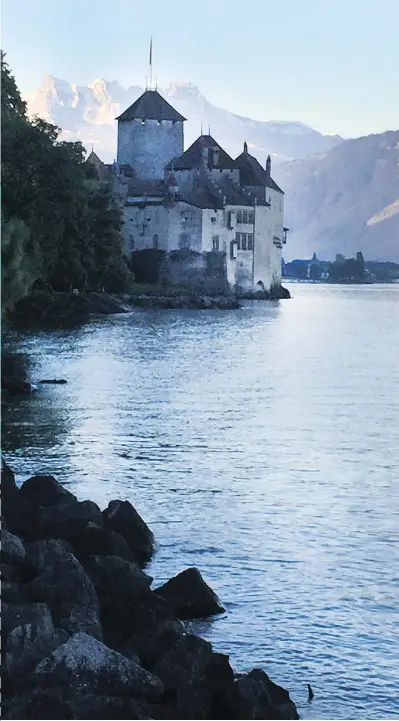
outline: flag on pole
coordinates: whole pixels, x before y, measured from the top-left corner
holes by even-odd
[[[151,37],[150,43],[149,58],[149,65],[152,66],[152,35]]]

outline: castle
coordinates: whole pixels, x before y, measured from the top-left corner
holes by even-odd
[[[145,249],[154,248],[166,251],[189,250],[190,262],[210,273],[217,267],[219,276],[221,269],[230,288],[245,291],[277,288],[281,283],[281,256],[288,229],[283,226],[284,194],[271,177],[271,160],[269,155],[264,169],[250,153],[245,142],[242,154],[232,159],[210,134],[203,134],[184,152],[184,118],[155,89],[147,90],[118,117],[118,139],[117,160],[113,166],[104,166],[93,151],[87,160],[95,166],[100,177],[112,176],[114,187],[122,201],[124,222],[123,230],[126,255]]]

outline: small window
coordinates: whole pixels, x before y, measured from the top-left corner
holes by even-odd
[[[158,249],[159,247],[159,238],[158,234],[154,234],[153,237],[153,247],[154,249]]]
[[[228,229],[232,229],[232,213],[230,210],[227,214],[227,225]]]
[[[231,260],[234,260],[236,258],[237,242],[233,240],[230,244],[230,256]]]
[[[242,215],[243,215],[242,223],[243,222],[245,224],[249,222],[248,219],[248,213],[247,211],[243,211]]]
[[[237,212],[237,223],[242,223],[242,212],[243,211],[239,210]]]
[[[248,223],[253,224],[254,222],[254,213],[253,211],[249,211],[248,216]]]
[[[189,249],[190,245],[190,239],[188,234],[184,233],[183,232],[180,236],[179,241],[179,249],[181,250],[185,249]]]
[[[247,239],[247,249],[249,250],[253,250],[253,234],[248,234]]]
[[[212,241],[212,250],[215,251],[219,251],[219,236],[213,236]]]
[[[241,235],[240,233],[236,233],[236,236],[237,250],[240,250],[241,246]]]
[[[269,196],[268,201],[270,205],[272,200],[271,197],[271,196]]]
[[[244,252],[247,248],[247,234],[243,233],[241,236],[242,240],[241,241],[241,247]]]

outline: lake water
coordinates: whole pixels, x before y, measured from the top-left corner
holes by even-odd
[[[97,319],[75,329],[14,334],[9,338],[16,348],[30,354],[32,378],[66,377],[68,386],[43,386],[37,394],[16,401],[3,414],[3,448],[21,480],[33,472],[53,473],[82,499],[91,498],[103,506],[116,497],[130,500],[155,532],[159,550],[150,569],[158,583],[188,566],[197,565],[227,608],[227,615],[195,627],[220,651],[228,652],[237,671],[262,666],[273,680],[289,689],[303,719],[365,719],[399,718],[398,681],[399,631],[399,286],[331,286],[291,285],[292,300],[274,304],[257,302],[233,312],[137,310],[129,314]],[[307,703],[307,682],[316,693],[312,703]]]

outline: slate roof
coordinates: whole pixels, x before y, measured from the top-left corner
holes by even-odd
[[[122,121],[128,121],[134,119],[153,119],[158,120],[185,121],[186,119],[176,110],[159,94],[157,90],[146,90],[136,101],[119,116],[115,119]]]
[[[182,155],[174,159],[167,164],[167,169],[184,170],[189,170],[202,167],[202,152],[203,148],[208,148],[208,150],[215,150],[219,151],[219,161],[217,165],[213,165],[213,156],[212,152],[208,152],[208,168],[214,167],[220,169],[234,169],[235,165],[233,160],[213,138],[209,135],[201,135]]]
[[[217,181],[213,181],[205,177],[200,177],[194,185],[190,189],[182,188],[179,192],[179,199],[198,207],[206,209],[222,209],[224,206],[224,201],[228,205],[235,205],[247,207],[253,207],[256,199],[251,194],[244,191],[226,175],[222,175]]]
[[[164,196],[165,190],[164,183],[161,179],[160,181],[154,180],[155,181],[133,179],[128,183],[127,192],[127,197],[138,197],[147,196],[147,198]]]
[[[273,189],[280,193],[284,194],[282,190],[266,172],[257,159],[248,153],[243,151],[234,161],[234,166],[240,170],[240,181],[243,186],[260,185]]]

